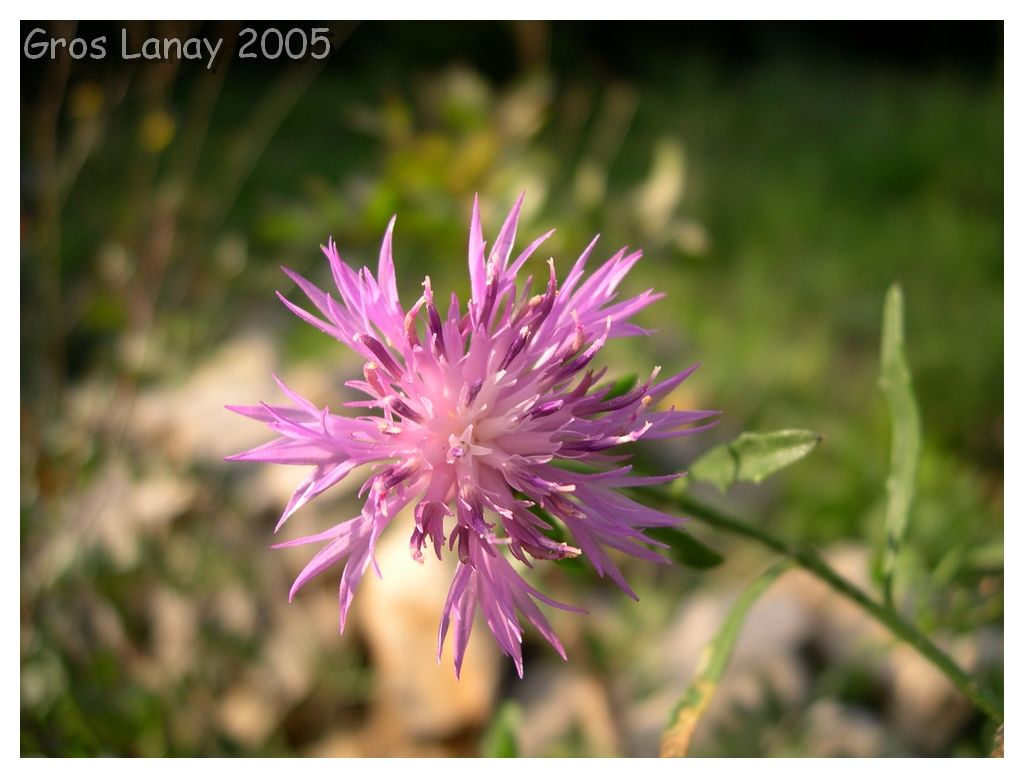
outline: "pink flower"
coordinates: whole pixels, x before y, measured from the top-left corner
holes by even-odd
[[[438,657],[450,625],[454,630],[455,668],[458,675],[478,608],[500,647],[523,673],[520,613],[565,657],[564,650],[536,602],[578,611],[546,597],[524,581],[510,557],[529,567],[532,560],[584,556],[601,576],[607,575],[636,599],[607,548],[659,563],[667,561],[650,547],[663,545],[643,535],[645,527],[677,526],[681,520],[632,501],[615,489],[670,481],[677,476],[635,477],[620,447],[633,441],[690,434],[711,425],[694,426],[716,412],[655,409],[697,366],[657,382],[658,368],[641,384],[615,397],[592,364],[608,339],[648,334],[629,317],[662,296],[650,290],[630,299],[616,300],[616,288],[642,254],[620,250],[586,279],[583,270],[597,239],[588,246],[559,287],[553,260],[548,260],[545,288],[532,296],[530,279],[518,287],[517,274],[550,232],[537,239],[512,261],[521,195],[487,254],[475,199],[469,237],[471,299],[464,313],[453,294],[445,310],[426,277],[420,297],[407,312],[399,301],[391,252],[394,218],[384,236],[376,279],[366,267],[357,273],[343,263],[332,240],[324,250],[338,291],[337,299],[285,268],[320,313],[315,316],[280,295],[282,302],[299,317],[354,349],[365,361],[362,380],[347,383],[369,397],[346,406],[366,408],[368,414],[351,418],[319,409],[278,381],[291,405],[228,406],[232,410],[264,423],[279,436],[266,444],[228,459],[312,466],[286,507],[277,528],[301,507],[363,464],[375,466],[358,494],[366,500],[359,515],[321,533],[277,545],[324,544],[294,581],[289,597],[320,573],[344,561],[340,587],[340,624],[342,631],[355,589],[370,564],[380,576],[373,550],[380,535],[402,509],[412,505],[411,557],[420,562],[426,546],[440,558],[445,551],[457,553],[458,565],[439,624]]]

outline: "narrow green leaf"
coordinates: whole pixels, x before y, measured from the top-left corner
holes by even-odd
[[[729,443],[714,447],[691,466],[688,474],[694,479],[713,483],[722,493],[739,481],[758,483],[779,470],[803,458],[817,446],[821,439],[821,435],[805,430],[781,430],[767,433],[745,432]]]
[[[712,568],[722,563],[723,557],[716,551],[699,540],[686,530],[669,527],[647,529],[645,534],[653,539],[668,545],[671,558],[680,564],[699,569],[707,569]]]
[[[606,390],[601,399],[605,401],[621,396],[632,390],[636,386],[638,379],[638,374],[633,373],[621,377],[613,381],[606,385]],[[599,393],[604,387],[599,387],[595,390],[595,394]]]
[[[898,284],[893,284],[886,295],[882,326],[880,386],[886,398],[892,422],[892,436],[890,469],[887,481],[887,502],[885,518],[885,546],[883,556],[883,584],[885,599],[888,604],[892,603],[893,579],[897,557],[907,531],[921,442],[920,418],[911,383],[911,377],[905,353],[904,340],[903,294]]]
[[[964,565],[975,571],[985,571],[999,573],[1004,569],[1005,556],[1003,542],[997,541],[992,543],[971,547],[965,552]]]
[[[669,724],[662,736],[661,757],[683,757],[687,755],[694,731],[707,708],[727,667],[745,619],[752,605],[768,587],[791,563],[787,560],[775,564],[751,583],[742,591],[713,639],[705,648],[697,667],[694,679],[671,714]]]
[[[517,732],[520,724],[520,709],[514,702],[506,701],[500,707],[495,714],[490,725],[483,735],[481,750],[481,756],[492,758],[515,758],[519,756],[519,749]]]

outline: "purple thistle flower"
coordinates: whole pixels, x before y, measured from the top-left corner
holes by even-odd
[[[371,409],[371,414],[350,418],[319,409],[277,380],[290,405],[228,406],[231,410],[265,423],[278,438],[228,459],[313,466],[288,503],[276,529],[297,510],[363,464],[374,468],[358,494],[366,499],[359,515],[319,534],[280,543],[277,547],[319,543],[322,547],[293,582],[289,598],[319,573],[344,561],[339,594],[341,631],[357,585],[371,563],[380,576],[374,555],[376,540],[402,509],[413,505],[410,552],[418,562],[428,545],[440,560],[445,551],[458,555],[457,569],[441,616],[437,658],[450,626],[454,633],[455,670],[459,673],[477,609],[522,676],[521,613],[565,659],[564,650],[535,601],[568,610],[581,610],[547,598],[522,579],[509,556],[530,567],[532,559],[586,558],[600,576],[608,575],[626,594],[637,599],[606,547],[654,562],[667,562],[650,547],[663,545],[643,535],[644,528],[678,525],[682,520],[635,502],[615,489],[670,481],[678,475],[637,477],[615,448],[643,437],[649,439],[691,434],[712,425],[713,411],[654,410],[658,403],[693,372],[697,365],[659,382],[656,367],[647,381],[614,398],[600,381],[606,372],[589,367],[609,338],[649,334],[628,319],[662,295],[650,291],[616,302],[617,287],[642,254],[620,250],[585,280],[583,270],[597,239],[586,248],[559,288],[552,259],[544,290],[531,296],[531,278],[519,288],[516,274],[551,232],[539,237],[512,261],[512,250],[523,196],[519,198],[487,253],[475,198],[469,240],[471,299],[464,313],[455,295],[443,316],[427,276],[421,296],[406,313],[399,301],[391,252],[394,217],[384,236],[376,279],[368,268],[356,273],[342,261],[332,240],[325,249],[337,289],[337,299],[285,268],[319,313],[315,316],[278,294],[285,306],[302,319],[346,344],[364,359],[363,380],[347,383],[370,399],[346,405]]]

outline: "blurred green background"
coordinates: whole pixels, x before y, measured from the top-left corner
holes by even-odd
[[[222,405],[277,399],[271,371],[321,405],[344,402],[360,366],[344,348],[291,316],[272,296],[275,288],[298,300],[280,264],[329,284],[318,246],[333,234],[349,264],[373,263],[389,216],[398,213],[394,252],[404,301],[414,300],[423,276],[465,298],[468,209],[479,191],[488,239],[520,191],[528,192],[519,242],[557,226],[545,248],[562,274],[596,232],[603,257],[626,243],[646,251],[626,289],[658,288],[669,296],[639,316],[657,335],[608,348],[606,359],[618,373],[703,364],[674,400],[725,411],[719,428],[683,442],[641,447],[650,466],[673,471],[741,431],[807,427],[825,436],[813,456],[758,487],[704,495],[791,539],[818,544],[836,567],[876,592],[891,429],[877,381],[882,295],[898,279],[907,299],[907,348],[925,432],[917,495],[896,588],[901,609],[969,669],[1000,688],[1003,662],[1003,101],[1001,24],[797,25],[526,23],[333,23],[329,62],[242,62],[226,51],[220,65],[23,59],[21,106],[21,748],[24,755],[476,755],[494,739],[493,720],[509,721],[523,755],[654,755],[668,713],[736,592],[770,557],[695,524],[692,532],[727,554],[727,563],[708,573],[625,564],[642,600],[635,604],[603,580],[544,565],[536,572],[551,595],[587,607],[592,615],[551,614],[571,658],[565,664],[528,632],[525,680],[519,682],[482,627],[475,632],[461,684],[432,651],[450,569],[410,563],[402,532],[382,551],[385,579],[364,581],[347,634],[337,637],[336,576],[328,574],[287,605],[287,586],[307,555],[269,549],[274,522],[301,474],[297,469],[223,463],[222,457],[267,439],[260,425],[228,414]],[[696,755],[984,755],[994,731],[924,660],[799,573],[790,573],[752,611],[731,669],[693,744]],[[292,518],[285,537],[314,532],[351,515],[352,484]],[[225,36],[229,48],[244,24],[128,23],[131,36]],[[35,23],[56,36],[118,36],[121,25]]]

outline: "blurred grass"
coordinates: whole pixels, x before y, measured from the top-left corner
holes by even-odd
[[[430,66],[396,56],[354,68],[202,73],[155,69],[71,70],[50,117],[44,108],[60,72],[43,72],[22,105],[22,752],[57,754],[280,754],[301,751],[332,726],[356,726],[372,703],[373,666],[353,639],[335,640],[312,660],[320,687],[287,706],[271,735],[244,742],[203,721],[234,681],[263,656],[265,632],[282,624],[265,603],[285,581],[283,566],[266,552],[274,505],[253,505],[242,474],[216,462],[228,450],[176,456],[133,436],[133,403],[147,392],[177,392],[222,345],[256,331],[271,342],[279,375],[314,365],[335,392],[354,367],[329,339],[297,322],[273,298],[273,289],[291,294],[282,263],[327,284],[317,246],[333,234],[350,264],[373,263],[388,217],[397,212],[395,251],[403,300],[414,299],[423,274],[466,297],[465,246],[471,195],[479,191],[490,232],[521,189],[528,192],[521,237],[558,227],[546,247],[562,272],[597,231],[603,256],[628,243],[646,251],[626,288],[656,287],[668,297],[640,316],[655,337],[608,348],[607,360],[619,374],[703,362],[674,401],[725,411],[720,428],[675,446],[640,446],[653,465],[674,470],[746,429],[808,428],[825,437],[814,457],[759,487],[737,487],[727,498],[789,537],[827,546],[842,541],[882,548],[889,427],[877,371],[882,299],[891,281],[900,280],[906,296],[906,349],[922,413],[923,445],[913,516],[900,563],[897,597],[929,631],[952,635],[1002,628],[1003,98],[1001,78],[938,68],[896,68],[853,57],[812,60],[778,54],[735,69],[701,54],[673,55],[655,67],[602,78],[533,62],[497,78],[451,52],[433,53]],[[655,635],[688,591],[708,586],[697,573],[630,566],[642,603],[621,602],[602,584],[572,578],[576,597],[609,597],[610,611],[584,623],[570,661],[611,677],[631,672],[641,688],[648,669],[628,669],[637,633]],[[168,471],[192,489],[168,522],[125,557],[91,535],[82,498],[126,461],[129,481]],[[159,637],[151,598],[167,589],[186,601],[195,632],[194,656],[169,680],[151,675]],[[258,614],[240,628],[219,617],[211,598],[239,588]],[[755,705],[745,721],[713,742],[726,753],[752,753],[746,726],[760,726]],[[988,753],[984,726],[976,721],[939,752]],[[801,753],[798,720],[784,719],[777,740],[781,752]],[[92,389],[109,411],[84,418],[77,397]],[[740,549],[737,563],[712,580],[742,580],[753,559]],[[256,401],[242,386],[222,403]],[[838,682],[827,677],[814,694],[832,695]],[[580,752],[574,731],[559,753]]]

